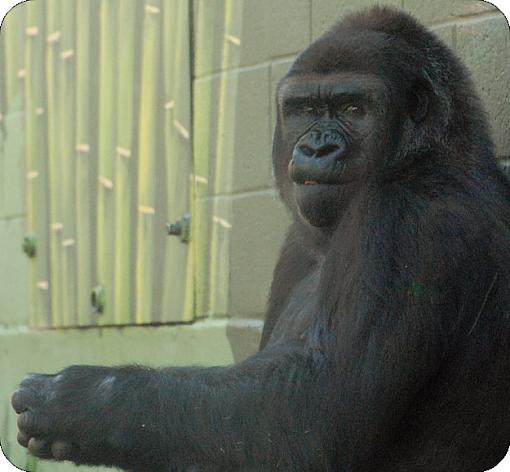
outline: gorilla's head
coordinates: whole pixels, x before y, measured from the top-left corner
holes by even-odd
[[[466,132],[471,125],[453,112],[458,106],[468,107],[472,97],[464,96],[458,90],[464,87],[468,96],[472,85],[466,83],[465,72],[459,63],[439,40],[409,16],[393,9],[377,7],[347,17],[312,44],[300,55],[279,85],[276,98],[277,110],[277,125],[274,138],[273,159],[276,179],[284,201],[311,226],[328,228],[335,225],[352,197],[362,188],[376,188],[388,181],[404,178],[419,166],[432,165],[432,161],[447,154],[447,144],[456,138],[459,130]],[[456,84],[456,90],[451,90],[449,84]]]

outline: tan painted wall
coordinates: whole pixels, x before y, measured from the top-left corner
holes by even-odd
[[[201,314],[212,317],[193,326],[149,328],[101,329],[33,332],[25,329],[27,314],[27,262],[20,248],[25,226],[24,173],[21,144],[23,131],[21,114],[11,114],[3,124],[9,139],[0,139],[0,352],[2,379],[0,386],[0,439],[9,456],[22,466],[26,463],[24,452],[15,445],[14,418],[8,405],[8,396],[25,371],[54,371],[69,363],[97,362],[101,363],[146,362],[153,365],[166,363],[181,364],[191,363],[220,364],[244,357],[256,349],[260,324],[273,268],[288,220],[287,213],[275,197],[270,165],[271,138],[274,121],[273,100],[274,89],[297,53],[313,40],[338,17],[349,10],[374,3],[368,0],[193,0],[194,17],[194,124],[193,128],[195,159],[206,172],[207,189],[200,201],[205,217],[202,223],[208,244],[204,255],[208,272],[202,294]],[[508,26],[500,13],[487,3],[471,0],[389,0],[388,4],[405,8],[434,29],[464,60],[473,73],[477,86],[489,112],[499,156],[510,157],[510,106],[510,58]],[[76,469],[68,465],[43,464],[37,471],[68,471]]]
[[[366,0],[194,0],[195,57],[194,104],[195,159],[208,162],[208,195],[204,204],[210,208],[210,222],[216,215],[232,224],[228,231],[219,224],[220,245],[210,247],[211,252],[221,250],[226,264],[209,267],[215,274],[211,280],[222,280],[222,297],[213,297],[206,311],[211,314],[227,314],[240,319],[263,317],[266,297],[276,256],[288,220],[287,214],[275,197],[270,164],[272,131],[274,124],[273,97],[276,85],[287,70],[298,52],[304,48],[345,13],[377,3],[400,7],[414,15],[438,34],[464,61],[471,70],[480,94],[488,110],[499,157],[510,157],[510,39],[508,25],[503,15],[490,4],[475,0],[389,0],[380,2]]]

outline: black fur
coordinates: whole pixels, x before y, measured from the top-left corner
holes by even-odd
[[[260,353],[232,367],[150,369],[139,367],[111,368],[88,366],[70,367],[56,376],[29,375],[12,398],[19,417],[19,442],[40,457],[72,460],[78,463],[114,465],[137,471],[184,471],[195,463],[221,471],[250,467],[263,471],[428,472],[483,472],[503,459],[510,442],[510,188],[495,161],[486,119],[465,68],[440,41],[407,15],[389,8],[376,8],[345,18],[308,48],[297,60],[280,86],[273,158],[277,187],[295,217],[275,271]],[[311,74],[320,80],[347,80],[350,73],[367,95],[372,86],[380,99],[352,130],[348,120],[326,118],[338,128],[354,180],[338,186],[299,198],[297,186],[289,177],[288,168],[297,140],[309,138],[281,109],[288,82],[306,83]],[[327,209],[314,203],[327,201]]]

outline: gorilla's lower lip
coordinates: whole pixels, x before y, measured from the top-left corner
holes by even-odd
[[[296,183],[294,184],[297,195],[308,196],[307,198],[311,196],[327,195],[331,193],[336,193],[342,186],[341,184],[337,184],[327,183],[317,182],[319,183],[306,185],[303,183]]]

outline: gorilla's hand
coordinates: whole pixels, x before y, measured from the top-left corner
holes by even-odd
[[[147,462],[154,464],[154,457],[149,457],[154,448],[162,450],[157,430],[154,426],[154,398],[146,402],[154,385],[155,371],[136,367],[116,368],[89,366],[72,366],[55,375],[32,374],[26,377],[12,397],[12,405],[18,416],[18,442],[29,450],[32,455],[45,459],[70,460],[78,464],[102,465],[112,465],[124,468],[143,468]]]

